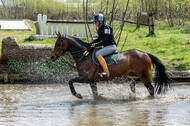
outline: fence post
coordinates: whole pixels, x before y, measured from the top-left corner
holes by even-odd
[[[63,34],[67,35],[67,24],[63,24]]]
[[[42,15],[40,14],[39,13],[37,17],[38,19],[39,30],[38,34],[39,32],[41,36],[42,33],[42,26],[41,28],[42,22]]]
[[[141,12],[137,12],[137,22],[136,29],[140,28],[140,24]]]
[[[73,31],[72,28],[72,24],[70,23],[68,23],[68,34],[72,36],[73,34],[72,35]]]
[[[63,24],[58,24],[58,31],[62,34],[63,34],[62,25]]]
[[[56,35],[55,31],[56,33],[57,31],[57,23],[54,23],[53,26],[53,35]]]
[[[80,24],[78,25],[79,29],[79,37],[81,37],[82,39],[83,35],[83,31],[82,33],[83,28],[83,24]]]
[[[151,11],[149,14],[148,12],[148,16],[149,30],[149,35],[153,35],[154,33],[154,24],[153,13]]]
[[[76,36],[78,35],[77,32],[78,27],[77,24],[73,24],[73,35]]]
[[[40,34],[40,30],[38,22],[36,22],[34,23],[36,30],[36,34]]]
[[[125,12],[121,12],[121,26],[124,21],[124,17],[123,19],[124,13]]]
[[[52,35],[52,24],[48,23],[48,35]]]
[[[43,15],[43,35],[47,35],[47,30],[46,26],[47,20],[47,16],[45,15]]]

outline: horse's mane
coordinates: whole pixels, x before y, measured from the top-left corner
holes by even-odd
[[[89,43],[85,42],[80,39],[76,37],[67,35],[66,38],[75,43],[77,45],[78,43],[80,47],[82,45],[85,46],[86,48],[90,48],[91,46]]]

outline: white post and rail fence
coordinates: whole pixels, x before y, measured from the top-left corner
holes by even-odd
[[[91,30],[87,29],[87,33],[89,34],[89,30],[91,33],[93,38],[97,36],[97,32],[94,24],[93,21],[87,21],[89,22],[74,20],[75,21],[59,20],[53,20],[47,19],[47,16],[45,15],[38,14],[37,19],[37,23],[35,23],[36,29],[36,34],[41,35],[55,35],[55,30],[56,32],[58,31],[62,34],[74,36],[76,36],[80,38],[86,38],[87,36],[85,28],[86,27],[88,27],[84,25],[88,23],[90,29]]]
[[[80,38],[85,39],[87,38],[87,34],[92,36],[90,37],[95,38],[97,37],[97,33],[96,28],[93,22],[94,21],[87,21],[89,22],[74,20],[75,21],[59,20],[54,20],[48,19],[46,15],[44,15],[38,14],[37,18],[37,22],[35,23],[36,29],[36,33],[37,35],[50,36],[55,35],[55,31],[59,31],[62,34],[74,36],[76,36]],[[126,12],[127,15],[137,15],[136,22],[133,22],[125,20],[123,21],[121,20],[121,22],[133,23],[137,24],[136,28],[138,28],[141,26],[139,25],[144,25],[149,26],[149,35],[153,35],[154,33],[154,23],[153,14],[155,13],[143,12]],[[147,24],[142,24],[141,18],[143,14],[147,18],[146,23]],[[122,12],[121,18],[122,19],[123,14]],[[88,28],[86,24],[90,25],[89,26]],[[88,33],[91,32],[91,34]]]

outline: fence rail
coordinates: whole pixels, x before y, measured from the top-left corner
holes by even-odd
[[[58,31],[63,34],[74,36],[86,38],[87,36],[85,28],[85,21],[80,21],[76,20],[72,21],[62,20],[53,20],[47,19],[47,16],[45,15],[44,14],[42,18],[42,15],[40,14],[38,14],[38,23],[37,34],[44,35],[55,35],[55,31]],[[93,21],[88,21],[88,24],[90,28],[90,32],[92,33],[92,37],[96,37],[97,36],[97,32],[94,24]],[[89,30],[87,30],[87,33],[89,33]]]

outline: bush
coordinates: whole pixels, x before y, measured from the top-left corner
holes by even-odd
[[[41,62],[36,62],[35,65],[34,69],[37,75],[38,75],[44,79],[50,78],[53,75],[60,75],[74,71],[74,67],[68,64],[68,60],[64,57],[63,57],[58,60],[54,62],[52,61],[47,57],[47,58],[40,61]]]
[[[8,65],[11,71],[16,72],[16,73],[19,72],[24,64],[24,62],[20,60],[12,59],[11,59],[8,61]]]

